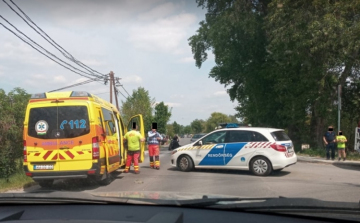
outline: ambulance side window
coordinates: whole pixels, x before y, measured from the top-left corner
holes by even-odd
[[[105,124],[106,131],[106,135],[110,136],[116,133],[116,129],[114,123],[114,118],[112,113],[113,112],[109,110],[101,107],[103,115]]]

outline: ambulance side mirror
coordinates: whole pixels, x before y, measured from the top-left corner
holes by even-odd
[[[201,139],[197,144],[201,146],[203,145],[203,143]]]

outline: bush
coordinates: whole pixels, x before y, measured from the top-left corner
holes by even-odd
[[[0,178],[8,180],[11,175],[18,171],[23,166],[14,160],[19,159],[22,157],[23,145],[22,135],[23,129],[23,123],[27,104],[30,96],[23,90],[19,88],[16,88],[7,94],[6,94],[4,90],[0,89]]]

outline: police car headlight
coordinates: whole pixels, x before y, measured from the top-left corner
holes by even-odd
[[[178,151],[177,150],[173,150],[171,154],[173,155],[174,154]]]

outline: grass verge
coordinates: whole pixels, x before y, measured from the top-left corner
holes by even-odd
[[[326,151],[324,147],[324,149],[316,148],[310,148],[312,149],[308,149],[297,152],[298,155],[305,156],[315,157],[324,158],[326,157]],[[347,160],[349,160],[360,161],[360,153],[356,152],[357,151],[353,152],[346,151],[346,156]],[[338,152],[336,149],[335,155],[336,159],[338,156]]]
[[[36,184],[30,177],[26,176],[23,170],[19,170],[19,171],[10,176],[8,181],[5,179],[1,178],[0,181],[0,193],[3,192],[14,189],[18,189],[23,188]]]

